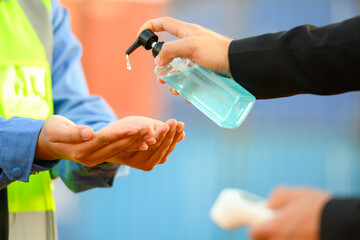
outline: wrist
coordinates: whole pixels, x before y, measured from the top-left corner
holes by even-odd
[[[224,71],[227,75],[231,76],[230,69],[229,52],[230,45],[232,41],[232,39],[225,39],[224,42],[224,58],[222,59],[224,59],[223,63],[224,61],[224,65],[223,67]]]
[[[61,157],[53,151],[49,145],[49,143],[48,139],[44,136],[45,134],[43,131],[43,129],[41,129],[37,142],[37,144],[35,154],[35,159],[42,160],[56,160],[61,159]]]

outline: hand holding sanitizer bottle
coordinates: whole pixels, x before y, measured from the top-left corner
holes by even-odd
[[[168,64],[163,66],[156,66],[154,71],[156,75],[168,84],[218,125],[225,128],[236,128],[240,126],[248,114],[255,102],[255,97],[231,78],[224,77],[202,67],[186,58],[176,58]],[[142,46],[147,50],[151,49],[154,57],[158,55],[164,42],[158,42],[158,36],[148,29],[140,33],[139,37],[135,42],[126,52],[128,63],[128,69],[132,69],[129,63],[128,55],[140,46]]]

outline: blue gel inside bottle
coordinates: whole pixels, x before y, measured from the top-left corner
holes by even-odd
[[[176,58],[170,63],[162,67],[157,66],[154,71],[157,76],[167,83],[218,125],[225,128],[235,128],[239,127],[249,113],[255,102],[255,97],[231,78],[224,77],[214,73],[185,58]]]

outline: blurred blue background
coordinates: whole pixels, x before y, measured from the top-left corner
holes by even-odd
[[[249,239],[247,229],[226,232],[218,228],[209,218],[209,210],[222,188],[233,187],[244,189],[265,197],[278,185],[312,186],[330,191],[339,196],[358,196],[360,192],[360,164],[359,141],[360,96],[358,92],[325,97],[308,95],[265,101],[258,101],[241,127],[235,130],[221,129],[181,98],[173,96],[167,91],[167,87],[162,87],[167,102],[171,103],[166,115],[154,116],[162,119],[173,118],[186,122],[186,138],[175,150],[166,164],[157,167],[151,172],[144,172],[132,169],[129,176],[116,180],[113,189],[97,189],[74,195],[58,179],[56,183],[56,197],[60,240],[79,239],[95,240],[99,239],[152,240],[216,240]],[[199,24],[232,38],[242,38],[269,32],[281,31],[303,24],[311,24],[319,26],[346,19],[359,14],[359,2],[354,0],[211,0],[178,0],[171,2],[171,10],[168,15],[182,20]],[[149,70],[149,79],[154,77]]]

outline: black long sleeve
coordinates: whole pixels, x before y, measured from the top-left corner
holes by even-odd
[[[304,93],[324,95],[335,94],[351,91],[360,90],[360,16],[342,22],[320,27],[309,25],[300,26],[288,31],[263,35],[232,41],[229,48],[230,71],[235,81],[252,93],[258,99],[265,99],[283,97]],[[360,199],[334,199],[327,203],[322,212],[321,227],[321,240],[360,240]]]
[[[325,206],[322,212],[321,221],[321,225],[320,229],[321,240],[360,240],[360,199],[331,199]]]
[[[234,79],[258,99],[278,98],[303,93],[326,95],[360,90],[360,16],[339,23],[318,27],[307,25],[297,27],[288,31],[268,34],[232,41],[229,48],[230,71]]]

